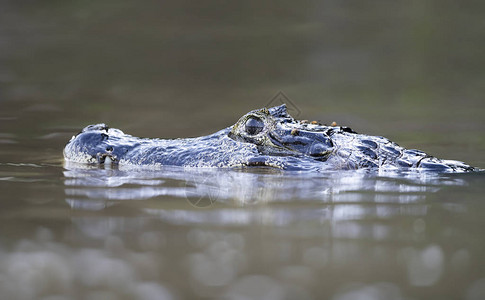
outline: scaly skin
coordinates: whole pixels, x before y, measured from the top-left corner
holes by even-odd
[[[254,110],[243,116],[235,125],[210,135],[196,138],[176,139],[156,139],[138,138],[125,134],[119,130],[110,128],[103,124],[91,125],[85,128],[68,143],[64,150],[65,160],[83,163],[104,163],[111,162],[115,164],[153,166],[172,165],[190,167],[227,167],[264,166],[292,170],[310,170],[317,171],[351,169],[392,170],[415,170],[437,172],[467,172],[479,170],[461,162],[437,159],[418,150],[409,150],[401,147],[385,138],[358,134],[347,127],[322,125],[295,120],[287,112],[285,104],[277,107]]]

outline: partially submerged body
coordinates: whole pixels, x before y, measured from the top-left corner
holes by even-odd
[[[347,127],[321,125],[293,119],[287,112],[285,104],[277,107],[254,110],[243,116],[235,125],[210,135],[196,138],[176,139],[157,139],[137,138],[102,124],[87,126],[67,144],[64,150],[64,156],[67,161],[98,164],[109,163],[143,166],[161,166],[168,165],[192,167],[218,167],[223,168],[253,166],[264,166],[292,170],[315,170],[313,171],[360,169],[385,170],[422,170],[442,172],[468,172],[478,170],[459,161],[438,159],[418,150],[409,150],[401,147],[385,138],[359,134]]]

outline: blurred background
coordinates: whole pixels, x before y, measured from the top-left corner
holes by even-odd
[[[102,122],[136,136],[170,138],[206,135],[233,124],[248,111],[281,101],[281,91],[291,104],[295,117],[349,126],[357,132],[384,136],[407,148],[417,148],[439,157],[460,160],[485,169],[485,2],[472,0],[324,1],[228,1],[0,0],[0,298],[5,299],[282,299],[468,299],[482,299],[485,292],[485,241],[483,237],[485,214],[483,174],[428,175],[406,178],[373,177],[363,173],[297,174],[255,169],[234,171],[165,169],[155,172],[97,168],[73,168],[63,163],[62,149],[71,136],[89,124]]]
[[[386,136],[407,147],[417,147],[440,156],[464,160],[472,164],[483,166],[484,135],[485,91],[485,5],[479,1],[331,1],[274,2],[246,1],[237,2],[209,1],[195,3],[191,1],[95,1],[4,1],[0,10],[0,127],[5,133],[13,129],[26,135],[35,135],[37,130],[51,130],[67,126],[75,132],[87,124],[102,122],[139,136],[160,137],[196,136],[213,132],[232,124],[247,111],[265,106],[280,90],[301,110],[300,118],[345,124],[359,132]]]

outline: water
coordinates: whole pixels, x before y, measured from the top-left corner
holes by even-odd
[[[364,172],[300,173],[261,168],[227,170],[164,168],[158,170],[94,167],[64,163],[61,153],[66,142],[86,125],[103,122],[139,137],[187,137],[208,134],[235,123],[246,112],[281,100],[272,98],[281,90],[291,103],[295,117],[350,126],[358,132],[385,136],[407,148],[417,148],[442,158],[460,160],[485,169],[484,38],[485,6],[480,2],[424,1],[376,1],[364,3],[335,1],[268,4],[248,1],[230,5],[215,2],[193,3],[173,1],[144,3],[101,0],[90,3],[3,1],[0,13],[0,299],[480,299],[485,295],[484,174],[371,174]]]
[[[8,299],[38,299],[44,296],[61,295],[69,298],[104,299],[116,298],[141,299],[239,298],[260,299],[353,299],[413,299],[441,297],[475,299],[483,295],[485,263],[483,237],[483,174],[440,175],[410,174],[393,177],[352,171],[320,174],[285,172],[269,169],[234,170],[166,168],[159,170],[108,168],[67,164],[60,165],[42,164],[1,164],[1,174],[2,200],[1,294]]]

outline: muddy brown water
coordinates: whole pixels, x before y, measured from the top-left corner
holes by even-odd
[[[62,159],[62,148],[72,135],[88,124],[103,122],[137,136],[174,138],[204,135],[233,124],[249,110],[286,101],[297,118],[348,125],[358,132],[385,136],[405,147],[420,149],[439,157],[460,160],[485,169],[485,114],[484,5],[478,2],[426,1],[376,1],[364,3],[336,1],[268,4],[252,1],[235,4],[213,2],[195,3],[172,1],[124,2],[107,1],[67,2],[3,1],[0,16],[0,299],[433,299],[483,299],[485,292],[485,174],[413,174],[390,176],[362,172],[294,173],[262,168],[227,170],[164,168],[158,170],[97,167],[67,164]]]

